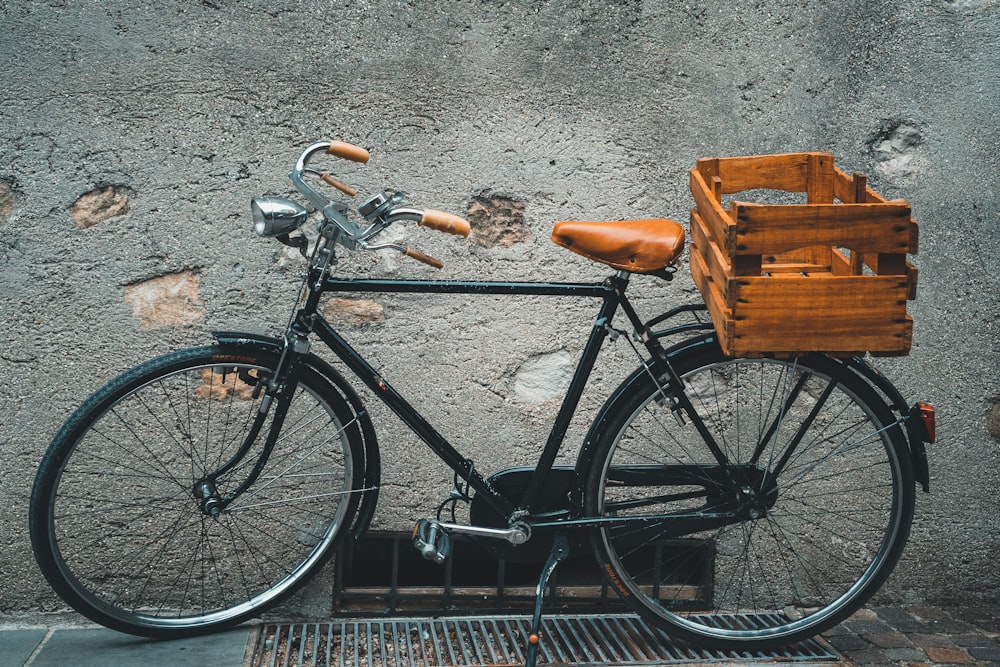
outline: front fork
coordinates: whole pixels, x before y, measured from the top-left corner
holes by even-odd
[[[267,381],[267,385],[252,424],[238,451],[225,463],[213,472],[196,481],[193,486],[192,493],[202,512],[210,517],[218,517],[228,506],[257,481],[273,450],[284,423],[293,396],[298,386],[298,370],[303,356],[308,353],[310,345],[307,332],[294,325],[286,334],[284,347],[273,375]],[[249,473],[242,483],[224,496],[219,495],[217,483],[220,478],[240,465],[249,453],[258,439],[273,407],[273,416],[262,450]]]

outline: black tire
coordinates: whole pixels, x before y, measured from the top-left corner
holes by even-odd
[[[355,517],[364,461],[352,415],[328,380],[310,368],[303,369],[278,442],[258,480],[215,518],[204,512],[193,491],[195,482],[226,463],[242,444],[264,392],[258,386],[275,368],[276,355],[234,347],[214,346],[180,351],[152,360],[118,377],[85,402],[68,420],[50,446],[38,470],[30,504],[30,532],[36,559],[47,580],[69,605],[92,620],[120,631],[151,637],[181,637],[217,631],[257,615],[281,601],[324,564]],[[222,498],[247,478],[268,431],[270,416],[248,456],[216,484]]]
[[[611,584],[643,618],[676,636],[705,647],[725,649],[763,649],[801,641],[828,629],[858,609],[887,580],[908,538],[914,503],[913,473],[905,441],[887,406],[868,385],[839,363],[819,356],[788,360],[724,358],[717,348],[681,354],[676,360],[677,372],[684,377],[688,396],[730,462],[747,465],[729,470],[743,481],[719,483],[721,468],[690,421],[680,427],[649,374],[636,373],[603,413],[609,416],[597,440],[586,481],[584,503],[589,516],[635,516],[712,510],[742,494],[743,518],[725,525],[693,526],[683,535],[666,535],[664,522],[595,530],[593,544],[599,565]],[[766,485],[766,471],[773,471],[790,441],[805,424],[803,437],[778,475],[776,487]],[[688,465],[688,484],[663,482],[664,466]],[[760,441],[767,440],[755,465],[751,455]],[[715,471],[712,483],[691,478]],[[772,424],[777,432],[765,438]],[[801,392],[793,389],[803,379]]]

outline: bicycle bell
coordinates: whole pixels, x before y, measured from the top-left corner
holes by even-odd
[[[391,192],[387,190],[376,194],[364,202],[358,207],[358,211],[369,221],[374,221],[389,210],[393,205],[402,201],[404,197],[403,192]]]

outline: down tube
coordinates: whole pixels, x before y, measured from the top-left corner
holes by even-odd
[[[451,468],[461,476],[503,516],[509,516],[515,509],[511,503],[498,493],[486,479],[470,466],[470,461],[464,457],[408,402],[364,359],[323,319],[317,318],[315,332],[345,364],[419,437]]]

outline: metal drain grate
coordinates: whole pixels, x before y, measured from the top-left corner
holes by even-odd
[[[421,618],[399,618],[378,620],[349,620],[314,623],[286,623],[261,625],[250,658],[249,667],[415,667],[524,665],[524,638],[528,633],[530,620],[525,617],[493,617]],[[843,665],[843,659],[824,643],[814,640],[767,652],[729,652],[701,650],[680,643],[632,615],[572,616],[551,615],[544,618],[539,664],[562,664],[582,667],[602,665],[656,665],[704,662],[830,665]]]

